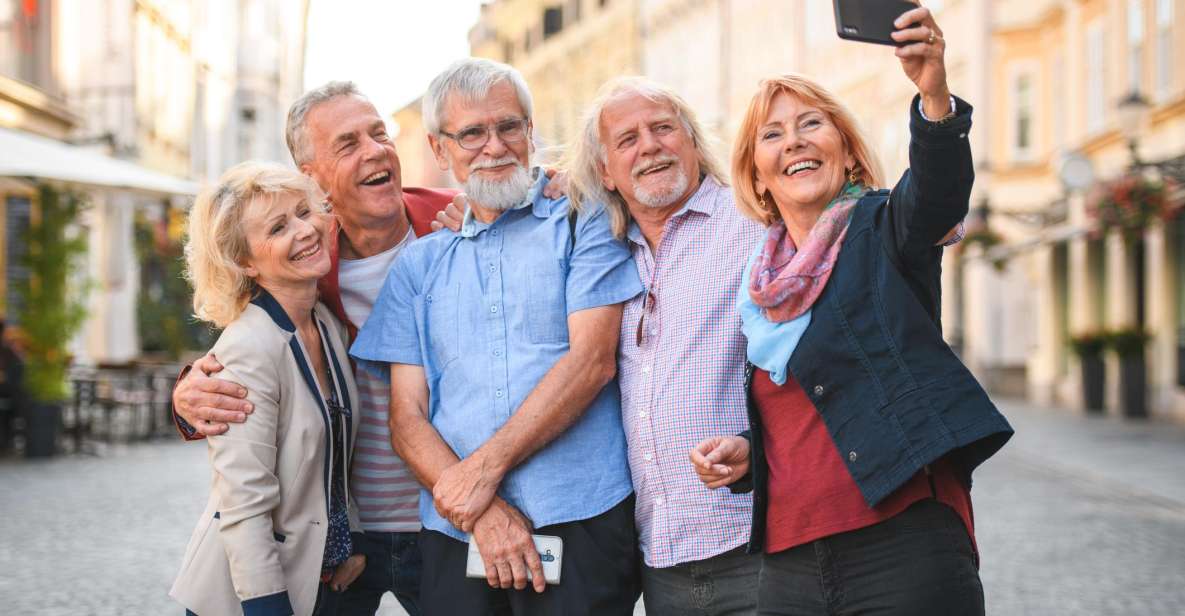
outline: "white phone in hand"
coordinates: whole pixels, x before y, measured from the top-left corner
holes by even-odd
[[[563,542],[560,537],[543,535],[532,535],[536,549],[540,557],[546,583],[552,585],[558,585],[560,581],[563,552]],[[487,578],[484,562],[480,554],[475,540],[471,537],[469,543],[466,567],[466,578]],[[528,580],[532,580],[532,574],[528,569],[527,574]]]

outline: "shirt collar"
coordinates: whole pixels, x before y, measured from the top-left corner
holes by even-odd
[[[542,189],[548,184],[550,178],[538,167],[534,167],[529,170],[534,183],[528,191],[522,202],[507,211],[523,209],[532,204],[532,213],[539,218],[546,218],[550,216],[553,202],[551,199],[541,198]],[[492,223],[484,223],[476,219],[471,210],[467,205],[459,234],[462,238],[473,238],[502,218],[502,215]]]
[[[681,217],[689,211],[711,216],[715,213],[720,201],[718,195],[727,188],[719,183],[712,176],[703,175],[698,188],[688,199],[681,208],[672,215],[671,219]],[[630,241],[643,246],[646,242],[637,223],[631,219],[627,232],[627,236]]]

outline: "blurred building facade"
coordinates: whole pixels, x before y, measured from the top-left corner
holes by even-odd
[[[447,187],[457,185],[449,171],[440,169],[427,140],[427,133],[422,124],[422,96],[397,110],[390,116],[394,126],[395,144],[400,159],[402,183],[407,187]]]
[[[40,176],[0,178],[7,232],[0,236],[0,254],[6,255],[3,283],[20,274],[20,238],[13,235],[37,208],[31,199],[34,182],[48,181],[85,194],[90,207],[77,226],[88,238],[88,319],[72,350],[80,362],[119,364],[137,358],[142,348],[137,329],[137,306],[142,293],[157,293],[162,282],[141,271],[137,228],[144,226],[162,242],[176,244],[184,213],[196,188],[233,164],[251,158],[290,162],[282,136],[287,105],[301,93],[307,0],[239,0],[215,3],[187,0],[0,0],[0,127],[54,141],[30,146],[60,148],[64,160],[90,156],[97,166],[111,162],[131,179],[85,180],[55,168]],[[16,316],[11,293],[5,293],[7,318]]]
[[[996,245],[972,242],[946,254],[944,324],[947,338],[990,388],[1047,403],[1081,406],[1081,373],[1067,342],[1074,334],[1141,326],[1153,336],[1146,352],[1149,400],[1153,413],[1185,419],[1185,216],[1152,225],[1137,242],[1112,234],[1095,238],[1096,223],[1088,214],[1088,194],[1098,185],[1134,169],[1129,144],[1135,141],[1145,177],[1179,172],[1185,151],[1185,0],[929,0],[947,40],[947,66],[952,90],[976,106],[971,142],[978,169],[968,229],[1000,240]],[[603,81],[618,74],[643,73],[670,85],[686,97],[719,140],[715,147],[726,158],[744,109],[760,78],[784,72],[805,72],[833,90],[852,108],[879,154],[890,184],[908,165],[907,105],[915,92],[890,49],[844,41],[836,37],[832,3],[825,0],[620,0],[605,2],[498,0],[487,5],[471,33],[472,53],[512,63],[523,71],[537,96],[537,129],[557,144],[567,140],[580,110]],[[1118,364],[1108,357],[1107,408],[1118,409]],[[1136,92],[1147,104],[1134,121],[1119,103]]]
[[[641,3],[637,0],[495,0],[482,6],[479,22],[470,31],[471,54],[512,64],[521,71],[531,88],[535,106],[534,127],[537,141],[543,146],[561,146],[571,138],[583,106],[592,99],[600,85],[613,76],[639,74],[643,67],[640,20]]]

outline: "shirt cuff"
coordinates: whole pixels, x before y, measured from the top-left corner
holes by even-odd
[[[294,613],[286,590],[278,593],[253,598],[241,602],[244,616],[290,616]]]
[[[923,119],[929,122],[936,122],[942,118],[934,119],[929,118],[924,112],[921,98],[919,95],[917,106],[919,113]],[[953,115],[956,111],[956,105],[954,96],[950,95],[950,109],[946,116]]]
[[[170,409],[176,428],[183,440],[187,441],[204,440],[204,435],[198,433],[196,429],[177,413],[172,401],[172,397],[170,394]],[[192,371],[192,364],[187,364],[180,372],[174,384],[174,391],[177,385]]]

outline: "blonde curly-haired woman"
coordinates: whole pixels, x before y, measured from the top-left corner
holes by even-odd
[[[310,178],[275,164],[247,162],[226,171],[214,189],[199,196],[191,213],[186,253],[196,316],[224,330],[213,349],[229,379],[244,386],[255,409],[251,421],[232,425],[224,434],[207,438],[213,475],[209,500],[189,541],[180,573],[170,593],[191,614],[332,614],[336,596],[326,584],[334,570],[353,557],[349,531],[356,526],[348,490],[348,466],[355,427],[351,410],[357,395],[346,352],[346,329],[317,298],[317,281],[330,269],[328,217],[322,206],[323,196]]]

